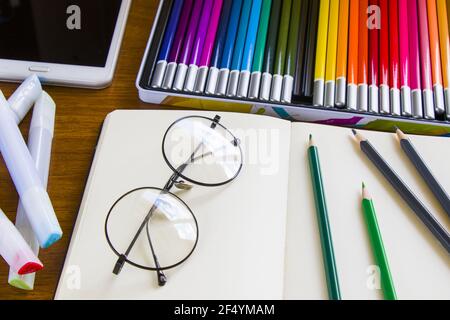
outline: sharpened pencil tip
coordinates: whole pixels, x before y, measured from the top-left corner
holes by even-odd
[[[311,146],[309,147],[314,146],[314,142],[312,134],[310,134],[309,137],[309,146]]]
[[[356,136],[357,135],[357,131],[354,129],[352,129],[353,136],[354,134]]]
[[[366,189],[364,188],[366,187],[364,182],[362,182],[362,189]]]

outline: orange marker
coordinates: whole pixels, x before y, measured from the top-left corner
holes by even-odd
[[[358,110],[363,111],[368,111],[368,29],[367,25],[368,17],[367,11],[368,7],[368,0],[360,0],[359,9],[359,35],[358,46],[359,50],[358,61],[358,99],[357,106]]]
[[[358,52],[359,48],[358,44],[359,32],[359,0],[350,0],[349,27],[348,53],[347,88],[347,108],[353,110],[357,110],[357,103],[358,69]]]

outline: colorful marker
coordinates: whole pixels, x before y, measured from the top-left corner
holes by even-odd
[[[344,107],[346,103],[347,70],[348,37],[349,35],[349,0],[340,0],[339,15],[338,47],[337,50],[336,75],[336,86],[335,105],[339,107]]]
[[[215,40],[223,3],[223,0],[215,0],[212,9],[211,16],[205,41],[203,47],[202,53],[200,59],[199,70],[195,81],[194,92],[199,93],[204,92],[205,87],[208,75],[209,66],[213,52]]]
[[[219,72],[220,63],[224,49],[227,34],[227,30],[231,12],[231,9],[233,1],[231,0],[224,0],[220,19],[220,23],[218,29],[216,37],[216,41],[214,51],[207,81],[205,93],[208,94],[214,94],[216,90]]]
[[[447,119],[450,119],[450,53],[449,26],[448,21],[446,4],[445,0],[437,0],[437,7],[439,30],[439,39],[441,55],[442,67],[442,72],[444,91],[444,98],[446,109],[446,113]]]
[[[422,93],[421,85],[420,64],[419,37],[418,21],[417,0],[408,0],[408,15],[409,19],[408,23],[409,31],[410,64],[410,79],[411,89],[412,111],[413,116],[417,118],[423,118]]]
[[[379,76],[379,86],[380,106],[379,111],[383,114],[390,114],[391,112],[390,108],[389,87],[389,40],[390,42],[389,33],[389,0],[379,0],[379,4],[381,13],[381,27],[379,35],[380,45],[379,65],[380,69]]]
[[[368,34],[369,32],[367,24],[368,19],[368,15],[367,11],[368,7],[368,0],[361,0],[359,8],[359,48],[358,61],[359,59],[358,68],[358,101],[357,106],[358,110],[363,111],[368,111],[368,48],[368,41],[369,43]]]
[[[247,32],[249,23],[251,10],[252,6],[252,0],[244,0],[240,18],[238,31],[234,48],[230,75],[228,83],[226,95],[229,97],[235,97],[237,94],[238,85],[240,72],[244,54],[244,49],[246,37]]]
[[[410,70],[409,37],[409,30],[408,7],[408,0],[398,0],[399,22],[399,47],[400,69],[400,79],[401,89],[400,87],[401,98],[402,116],[412,116],[411,96],[410,81]]]
[[[246,98],[248,94],[250,79],[251,75],[251,71],[253,60],[256,47],[256,43],[258,31],[259,22],[261,13],[262,4],[262,0],[254,0],[252,5],[246,38],[240,74],[239,78],[237,96],[242,98]]]
[[[317,37],[316,56],[314,84],[313,105],[316,106],[324,106],[324,95],[326,62],[327,52],[328,24],[329,18],[330,4],[330,0],[321,0],[320,3],[319,17]]]
[[[390,102],[392,115],[400,116],[401,114],[400,84],[399,61],[399,46],[398,41],[390,41],[390,47],[389,51],[390,59],[390,72],[389,76],[390,82]],[[399,20],[398,7],[398,0],[389,0],[389,32],[392,39],[399,39],[399,28],[398,24]]]
[[[183,5],[183,0],[174,0],[166,30],[165,30],[163,39],[161,47],[159,52],[158,59],[153,75],[151,87],[155,88],[161,88],[163,81],[169,58],[171,47],[174,41],[177,28]]]
[[[260,86],[261,82],[261,73],[264,60],[264,55],[267,38],[269,22],[272,5],[272,0],[264,0],[262,5],[262,9],[259,24],[255,52],[253,60],[252,71],[250,82],[248,98],[253,99],[257,99],[259,95]]]
[[[358,66],[359,60],[358,56],[359,44],[359,0],[350,0],[349,28],[348,59],[348,68],[347,75],[348,79],[347,92],[347,108],[351,110],[357,110],[358,82]]]

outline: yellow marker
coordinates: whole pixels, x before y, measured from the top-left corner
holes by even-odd
[[[326,70],[325,79],[325,106],[329,107],[333,107],[335,102],[335,86],[336,72],[337,50],[338,37],[339,21],[339,0],[331,0],[330,4],[328,33],[327,48]]]
[[[336,93],[335,104],[338,106],[344,106],[346,102],[347,62],[348,45],[349,27],[349,0],[340,0],[339,15],[339,22],[338,45],[337,57],[336,74]]]
[[[437,8],[439,31],[439,37],[441,57],[442,71],[443,84],[444,90],[444,98],[445,102],[447,119],[450,119],[450,51],[448,18],[447,15],[447,7],[446,0],[437,0]]]
[[[315,72],[314,83],[313,104],[316,106],[324,106],[324,88],[325,70],[327,51],[327,45],[328,25],[330,4],[330,0],[321,0],[320,3],[319,16],[317,38],[316,55]]]

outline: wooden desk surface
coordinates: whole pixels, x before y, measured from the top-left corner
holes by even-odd
[[[0,261],[0,299],[52,299],[54,295],[62,268],[84,190],[101,125],[106,115],[117,108],[141,109],[162,108],[161,106],[145,104],[139,100],[135,82],[138,71],[148,38],[159,1],[155,0],[133,0],[116,71],[112,85],[108,89],[98,90],[92,90],[54,87],[46,86],[45,90],[52,96],[57,105],[57,111],[54,142],[49,182],[49,193],[64,233],[63,238],[57,243],[47,250],[42,250],[39,256],[45,267],[36,277],[35,290],[30,292],[20,290],[7,285],[8,268],[5,262]],[[0,207],[14,222],[18,199],[16,192],[2,158],[0,156]],[[18,84],[0,83],[0,87],[7,98],[14,91]],[[30,119],[29,114],[20,126],[23,134],[27,138]]]

